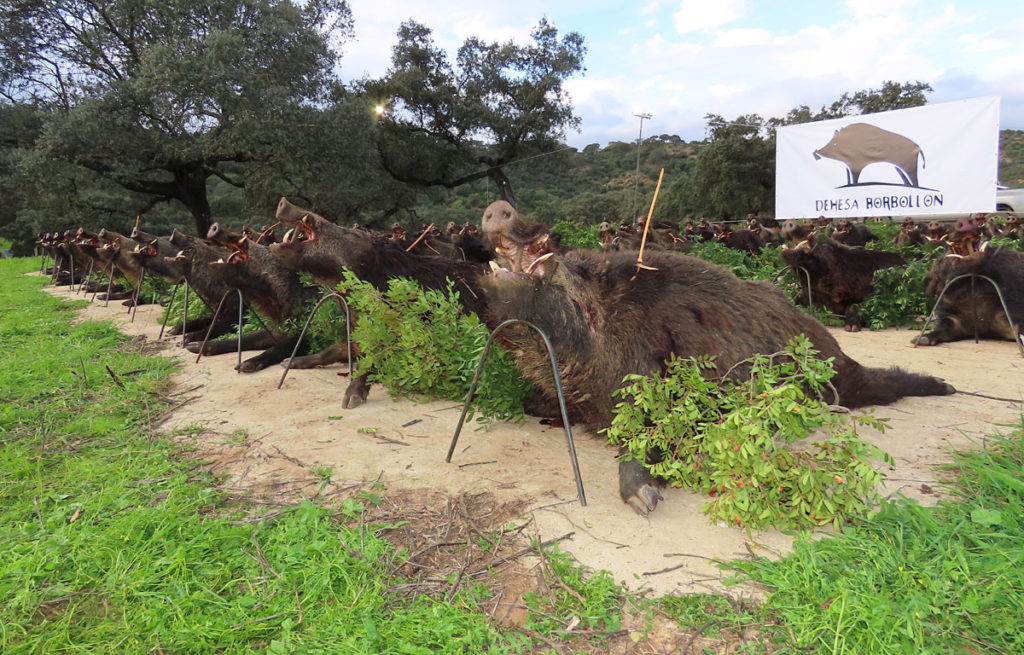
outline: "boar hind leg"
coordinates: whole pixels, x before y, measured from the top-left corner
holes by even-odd
[[[190,331],[206,330],[209,326],[212,320],[212,316],[206,316],[190,320],[184,325]],[[179,335],[182,333],[183,325],[180,323],[173,326],[166,331],[165,334],[172,335]]]
[[[262,330],[258,332],[242,335],[241,350],[253,350],[269,348],[275,345],[275,338],[268,332]],[[233,338],[225,338],[212,341],[208,341],[202,355],[216,355],[236,351],[238,347],[237,340]],[[201,341],[194,341],[186,344],[186,349],[194,353],[199,353],[202,343]]]
[[[619,460],[619,473],[620,495],[623,501],[641,515],[645,516],[655,509],[663,497],[659,490],[664,484],[655,478],[642,463],[634,460]]]
[[[339,362],[348,362],[348,341],[343,341],[331,345],[317,353],[309,355],[295,357],[289,368],[294,369],[308,369],[325,366]]]
[[[294,349],[298,337],[291,337],[282,339],[260,354],[246,360],[236,367],[237,371],[245,373],[258,371],[273,365],[279,363],[288,358]]]

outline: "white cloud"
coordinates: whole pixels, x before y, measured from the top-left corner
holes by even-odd
[[[971,53],[981,53],[997,51],[1007,49],[1012,47],[1010,43],[996,39],[990,38],[986,35],[972,34],[965,34],[959,37],[958,41],[962,46],[964,52]]]
[[[845,0],[844,4],[853,14],[856,19],[882,15],[887,16],[918,3],[918,0]]]
[[[885,80],[930,82],[936,90],[929,100],[937,102],[981,95],[1003,95],[1003,126],[1019,129],[1024,110],[1024,57],[1015,56],[1014,45],[1024,26],[1013,0],[986,0],[983,4],[966,0],[843,0],[814,11],[791,9],[788,2],[757,6],[747,0],[644,0],[634,5],[575,0],[554,3],[529,0],[496,4],[483,14],[451,0],[412,3],[407,0],[351,0],[356,19],[356,42],[346,44],[341,68],[347,80],[366,72],[378,76],[387,69],[398,23],[410,16],[432,28],[437,45],[449,49],[449,55],[471,34],[487,40],[526,42],[531,27],[546,14],[561,32],[578,31],[585,36],[588,50],[586,75],[566,82],[576,113],[583,118],[583,135],[568,134],[571,144],[636,139],[637,121],[632,115],[635,106],[655,115],[644,132],[677,134],[687,139],[704,137],[704,115],[712,112],[729,118],[750,113],[779,117],[800,104],[817,109],[846,93],[880,86]]]
[[[739,47],[768,45],[773,42],[773,36],[771,32],[767,30],[758,28],[747,28],[743,29],[737,29],[725,30],[717,32],[712,47]]]
[[[741,18],[746,14],[746,0],[719,0],[715,1],[701,0],[682,0],[679,9],[673,17],[677,31],[682,34],[694,31],[708,31]]]

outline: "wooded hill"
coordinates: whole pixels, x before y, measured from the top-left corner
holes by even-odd
[[[686,210],[683,195],[700,153],[708,145],[707,141],[684,141],[675,135],[664,135],[644,137],[640,153],[640,178],[635,202],[637,142],[612,142],[602,148],[599,144],[588,145],[581,150],[570,148],[508,166],[506,172],[513,185],[522,211],[547,224],[562,220],[588,225],[598,224],[601,220],[626,221],[632,215],[647,214],[661,168],[666,169],[655,212],[656,216],[675,222],[705,214],[710,218],[742,218],[747,212],[715,216],[709,210],[706,214]],[[425,221],[443,225],[450,221],[478,220],[483,207],[499,197],[494,186],[482,181],[477,184],[459,188],[448,194],[448,199],[417,206],[416,213]],[[1011,187],[1024,187],[1024,130],[1002,130],[1000,134],[999,183]],[[749,210],[773,215],[773,205],[753,207]],[[768,172],[774,177],[773,164]]]
[[[204,235],[214,220],[233,228],[269,225],[277,200],[283,196],[339,222],[387,229],[396,221],[413,230],[426,223],[478,221],[485,206],[500,197],[538,220],[593,224],[601,220],[628,221],[647,211],[660,169],[666,169],[656,215],[674,221],[701,215],[715,221],[774,211],[774,132],[780,126],[924,105],[932,89],[926,82],[884,82],[881,87],[848,93],[818,110],[799,105],[782,117],[706,115],[706,139],[690,143],[667,133],[643,139],[638,177],[636,141],[589,145],[581,150],[565,147],[566,135],[582,127],[564,83],[583,72],[587,48],[581,33],[562,33],[546,19],[540,19],[525,42],[490,42],[468,37],[454,56],[435,44],[430,28],[411,19],[401,23],[391,48],[391,66],[381,77],[344,82],[339,74],[345,44],[357,31],[347,0],[214,0],[204,3],[174,3],[141,13],[135,0],[47,2],[0,0],[8,10],[0,12],[0,237],[11,238],[23,253],[39,232],[82,227],[129,231],[137,219],[150,232],[167,233],[173,228]],[[1018,132],[1003,137],[1002,182],[1024,185],[1024,137]]]

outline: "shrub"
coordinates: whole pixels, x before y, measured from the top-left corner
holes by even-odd
[[[358,368],[370,372],[370,381],[385,385],[390,393],[400,396],[424,396],[460,401],[464,400],[489,335],[488,330],[475,315],[462,313],[452,282],[446,292],[425,290],[412,280],[405,278],[392,278],[386,291],[380,292],[348,271],[338,289],[348,296],[350,307],[359,314],[351,336],[359,349]],[[532,391],[532,386],[521,378],[508,353],[492,345],[492,351],[484,368],[473,404],[485,421],[493,418],[522,420],[523,401]]]
[[[835,374],[831,359],[820,360],[808,339],[802,336],[792,340],[785,351],[768,355],[756,355],[730,370],[744,372],[743,377],[710,378],[706,373],[715,367],[712,356],[670,360],[664,377],[627,375],[611,427],[605,430],[610,441],[626,448],[628,457],[645,463],[653,474],[676,486],[684,486],[710,496],[701,511],[716,520],[753,528],[803,528],[831,523],[839,528],[849,517],[863,515],[878,498],[876,487],[883,477],[868,459],[872,457],[889,458],[883,451],[857,437],[856,426],[865,423],[882,430],[884,422],[865,413],[850,417],[834,411],[821,397],[831,394],[829,381]],[[808,441],[814,432],[822,435],[818,440]]]

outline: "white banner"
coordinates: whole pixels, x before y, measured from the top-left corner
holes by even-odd
[[[991,212],[995,210],[999,129],[999,96],[993,96],[782,127],[777,132],[776,165],[776,218],[906,216],[936,214]]]

